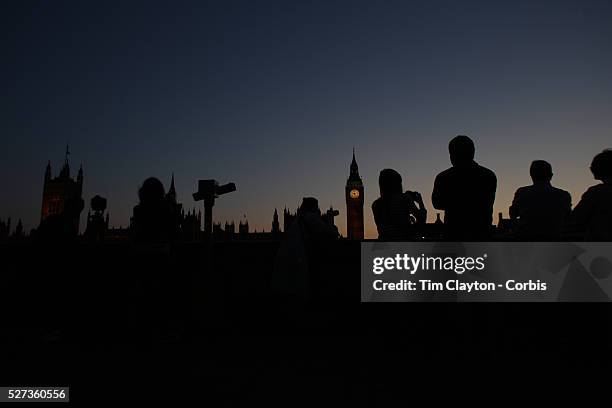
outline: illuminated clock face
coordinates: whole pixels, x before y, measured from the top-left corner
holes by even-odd
[[[359,198],[360,192],[359,194],[359,190],[355,189],[354,189],[350,191],[350,197],[354,199],[355,199]]]

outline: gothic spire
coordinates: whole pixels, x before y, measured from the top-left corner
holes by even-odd
[[[174,177],[174,173],[172,173],[171,181],[169,191],[168,189],[167,197],[169,197],[172,201],[172,202],[176,203],[176,195],[177,197],[175,186]]]
[[[69,146],[68,144],[66,145],[65,160],[64,165],[60,173],[60,177],[67,178],[71,177],[70,176],[69,159],[70,152],[69,150]]]
[[[47,166],[46,165],[45,176],[45,180],[50,180],[51,178],[51,163],[49,159]]]
[[[174,173],[172,172],[171,180],[170,191],[171,192],[175,192],[173,193],[177,192],[175,190]]]
[[[349,179],[352,180],[360,180],[359,172],[358,171],[358,167],[355,156],[355,150],[353,147],[353,153],[352,160],[350,166],[350,174]]]

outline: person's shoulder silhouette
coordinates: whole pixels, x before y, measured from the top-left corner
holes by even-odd
[[[449,153],[452,167],[438,174],[435,180],[432,201],[434,208],[445,211],[444,220],[447,240],[488,240],[492,226],[493,205],[497,186],[497,179],[494,172],[474,162],[475,148],[473,141],[465,135],[459,135],[451,140],[449,144]]]
[[[566,191],[552,186],[551,181],[553,175],[552,166],[544,160],[535,160],[530,167],[530,175],[534,184],[528,186],[520,187],[515,193],[510,210],[510,217],[517,221],[517,227],[516,238],[520,240],[541,241],[560,240],[562,229],[571,210],[571,195]]]
[[[584,231],[584,239],[588,241],[612,241],[612,149],[606,149],[594,157],[591,166],[591,170],[593,175],[596,180],[600,180],[602,183],[591,187],[583,194],[581,199],[572,212],[572,220],[580,229]]]
[[[415,229],[414,224],[425,224],[427,213],[420,193],[411,191],[404,192],[403,188],[401,175],[396,171],[392,169],[385,169],[380,172],[379,179],[380,197],[373,202],[372,209],[380,240],[389,240],[387,241],[409,239],[414,238]]]

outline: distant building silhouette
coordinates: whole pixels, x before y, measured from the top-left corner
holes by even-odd
[[[181,212],[180,226],[181,228],[181,237],[183,241],[192,242],[198,241],[203,238],[202,227],[202,217],[201,210],[196,211],[194,208],[186,213],[183,209]]]
[[[219,223],[213,223],[213,236],[214,240],[218,241],[233,240],[237,239],[240,232],[237,235],[236,230],[236,226],[234,221],[225,221],[224,227]]]
[[[503,218],[503,213],[499,211],[498,216],[497,228],[495,232],[498,236],[507,237],[515,232],[516,226],[514,220],[506,218]]]
[[[169,202],[177,203],[177,196],[175,187],[174,174],[175,173],[172,173],[170,186],[168,191],[166,195],[167,200],[171,201]]]
[[[246,236],[249,234],[249,225],[248,220],[245,213],[242,220],[240,220],[239,225],[239,235],[244,238]]]
[[[279,234],[280,232],[280,226],[278,214],[277,210],[275,207],[272,224],[272,228],[271,232],[275,234]]]
[[[113,227],[115,226],[107,228],[105,239],[106,241],[121,242],[126,242],[130,241],[131,231],[129,227]]]
[[[358,167],[355,157],[355,153],[353,148],[353,155],[350,167],[350,173],[345,188],[345,195],[347,210],[347,239],[360,240],[364,238],[364,214],[363,210],[364,202],[364,188],[362,180],[359,174]]]
[[[10,234],[11,228],[11,219],[10,217],[5,221],[0,221],[0,242],[3,242],[7,240]]]
[[[88,213],[87,218],[87,224],[85,232],[85,236],[89,241],[100,242],[104,240],[108,229],[109,219],[109,215],[107,212],[105,217],[104,212],[107,206],[107,200],[99,195],[95,195],[91,200],[90,205],[91,209]],[[90,211],[93,210],[93,213]]]
[[[293,212],[289,211],[285,206],[283,213],[283,232],[286,232],[285,233],[290,229],[291,225],[295,220],[297,215],[297,211]]]
[[[14,232],[11,236],[12,239],[17,240],[24,238],[25,236],[23,225],[21,219],[18,219],[18,223],[17,224]]]
[[[76,202],[82,200],[83,176],[82,164],[79,170],[76,179],[72,179],[70,175],[69,157],[70,153],[67,145],[65,156],[65,162],[58,176],[54,178],[52,177],[51,162],[49,161],[45,171],[41,215],[41,223],[51,216],[60,215],[63,213],[67,201],[72,200]],[[71,219],[71,227],[76,235],[79,231],[79,217],[77,213],[72,221]]]

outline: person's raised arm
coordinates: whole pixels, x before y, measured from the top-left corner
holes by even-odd
[[[417,224],[425,224],[426,222],[427,215],[427,211],[423,201],[422,198],[421,194],[415,191],[416,192],[413,192],[414,201],[417,205],[415,206],[416,210],[414,215],[416,219]]]
[[[512,219],[516,219],[521,217],[523,202],[522,198],[523,196],[522,191],[520,188],[516,190],[512,203],[509,209],[510,218]]]

